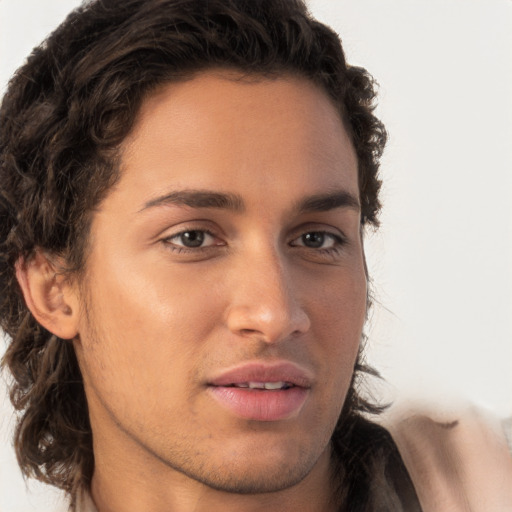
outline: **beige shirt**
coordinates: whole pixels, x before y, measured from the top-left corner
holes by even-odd
[[[437,418],[433,415],[407,413],[386,426],[392,435],[413,481],[423,512],[512,512],[512,449],[509,442],[512,437],[512,421],[508,420],[502,424],[474,409],[470,409],[453,417]]]
[[[481,411],[469,410],[451,418],[436,418],[434,414],[415,414],[410,412],[399,415],[395,414],[385,421],[385,425],[392,435],[397,445],[414,484],[423,512],[512,512],[512,450],[510,445],[512,438],[512,418],[502,424],[486,416]],[[86,495],[78,508],[78,512],[97,512],[90,497]]]

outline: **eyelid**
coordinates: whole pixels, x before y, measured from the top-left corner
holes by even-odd
[[[322,248],[318,248],[308,247],[304,244],[300,244],[294,245],[294,242],[301,240],[303,236],[312,233],[319,233],[329,238],[335,242],[335,246],[343,245],[346,243],[346,239],[343,235],[334,233],[330,231],[318,229],[311,229],[303,232],[298,236],[295,237],[288,243],[292,246],[296,246],[305,247],[309,249],[320,250],[327,250],[335,247]]]

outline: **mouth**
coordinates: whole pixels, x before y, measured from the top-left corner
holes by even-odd
[[[208,383],[208,390],[211,396],[223,409],[237,417],[249,420],[266,422],[286,420],[297,416],[308,398],[312,384],[312,378],[306,370],[290,362],[284,362],[271,365],[256,363],[248,364],[228,370]]]
[[[293,383],[281,381],[273,382],[258,382],[250,381],[252,382],[234,383],[224,387],[230,387],[246,389],[259,390],[285,390],[296,386]]]

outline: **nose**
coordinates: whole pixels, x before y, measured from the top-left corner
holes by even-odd
[[[227,324],[231,332],[246,338],[255,338],[270,344],[305,333],[310,329],[311,322],[308,314],[299,300],[290,272],[278,254],[268,252],[248,258],[243,258],[231,274],[232,300],[227,313]]]

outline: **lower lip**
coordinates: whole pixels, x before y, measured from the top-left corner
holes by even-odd
[[[281,390],[263,390],[233,387],[211,386],[207,389],[209,389],[214,398],[224,407],[241,418],[258,421],[276,421],[290,418],[299,412],[306,400],[308,393],[307,388],[297,387],[293,387]]]

